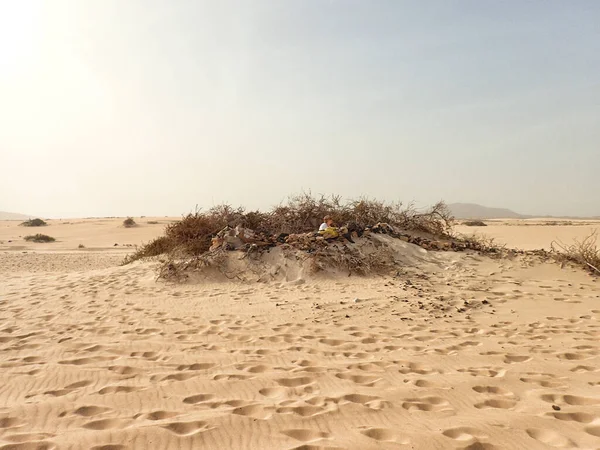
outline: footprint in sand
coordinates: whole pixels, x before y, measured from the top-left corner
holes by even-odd
[[[483,402],[475,404],[475,408],[480,409],[494,408],[499,409],[510,409],[515,406],[517,402],[512,400],[504,399],[488,399]]]
[[[74,414],[79,415],[85,417],[93,417],[111,411],[111,409],[107,407],[93,406],[82,406],[74,411]]]
[[[587,424],[592,423],[596,421],[598,417],[592,414],[582,412],[562,413],[557,412],[550,414],[555,418],[562,421],[572,421],[580,423]]]
[[[449,406],[449,402],[442,398],[433,396],[417,398],[409,398],[405,400],[402,404],[403,408],[409,411],[415,410],[429,412],[437,412],[450,411],[453,409]]]
[[[155,421],[159,421],[167,419],[178,416],[181,413],[159,410],[147,414],[142,417],[146,418],[148,420]]]
[[[285,395],[287,391],[285,388],[271,387],[273,388],[264,388],[259,390],[259,393],[264,396],[270,398],[274,398],[281,397]]]
[[[382,442],[393,442],[405,445],[410,443],[410,439],[406,437],[401,437],[394,431],[389,429],[381,428],[369,428],[361,432],[362,434],[374,440]]]
[[[310,417],[318,415],[327,412],[326,408],[310,405],[304,405],[302,406],[284,406],[277,408],[276,413],[281,414],[287,414],[291,413],[303,417]]]
[[[487,439],[488,437],[486,434],[475,428],[467,427],[459,427],[443,430],[442,434],[447,437],[459,441],[467,441],[479,439]]]
[[[506,370],[502,368],[492,367],[472,367],[464,369],[458,369],[458,372],[464,373],[468,373],[472,376],[477,376],[494,378],[498,378],[502,377],[506,374]]]
[[[199,394],[188,397],[186,397],[183,401],[184,403],[189,404],[196,404],[206,402],[211,400],[215,398],[215,394]]]
[[[193,363],[195,364],[187,365],[179,365],[176,370],[181,371],[197,371],[208,370],[216,366],[216,364],[212,363]]]
[[[564,448],[566,447],[571,448],[578,447],[575,443],[566,437],[553,430],[547,429],[527,429],[526,431],[529,436],[534,439],[547,445],[553,447]]]
[[[307,385],[315,382],[315,377],[298,377],[296,378],[283,378],[275,380],[281,385],[287,387],[297,387]]]
[[[501,450],[497,447],[491,444],[487,443],[482,443],[478,441],[474,443],[458,449],[459,450]]]
[[[381,381],[381,377],[358,374],[348,373],[338,373],[335,377],[345,380],[351,381],[357,384],[366,386],[370,387],[374,386]]]
[[[568,405],[577,406],[592,405],[596,405],[600,404],[600,399],[585,397],[570,395],[562,395],[546,394],[541,396],[542,400],[549,403],[564,403]]]
[[[270,408],[265,408],[263,405],[256,404],[252,405],[248,405],[235,408],[232,412],[233,414],[250,417],[256,419],[265,420],[271,417]]]
[[[526,362],[530,361],[533,357],[526,355],[516,355],[509,354],[505,355],[504,361],[506,364],[510,364]]]
[[[585,428],[586,433],[587,433],[593,436],[600,437],[600,426],[597,426],[593,427],[589,427]]]
[[[119,419],[103,419],[90,422],[83,425],[83,428],[94,430],[100,430],[121,429],[127,427],[131,421],[127,421]]]
[[[206,430],[208,427],[207,423],[202,421],[194,421],[190,422],[175,422],[164,425],[163,427],[173,433],[179,436],[188,436],[193,435]]]
[[[513,396],[514,393],[501,387],[495,386],[481,385],[471,387],[476,392],[482,394],[489,394],[507,396]]]
[[[108,386],[104,388],[102,388],[99,392],[98,390],[98,394],[103,395],[111,394],[124,393],[128,393],[136,391],[141,390],[140,388],[132,386]]]
[[[319,440],[324,439],[331,439],[331,434],[326,432],[318,431],[307,429],[291,429],[282,431],[282,434],[286,435],[292,438],[303,442],[307,442]]]

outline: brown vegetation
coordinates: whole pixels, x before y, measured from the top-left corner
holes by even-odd
[[[33,235],[29,235],[24,237],[25,242],[26,241],[38,243],[43,243],[54,242],[56,239],[52,237],[47,235],[41,234],[37,234]]]
[[[35,219],[30,219],[26,221],[21,223],[20,226],[29,227],[34,227],[47,226],[47,224],[44,220],[37,218]]]
[[[129,217],[123,221],[123,225],[125,228],[129,228],[136,227],[137,225],[137,224],[133,218]]]
[[[467,221],[463,222],[463,225],[467,226],[478,227],[484,227],[488,225],[484,222],[480,220],[470,220],[472,221]]]
[[[399,232],[413,232],[436,236],[448,236],[451,231],[453,219],[443,201],[437,204],[427,211],[421,212],[411,205],[405,207],[400,203],[392,203],[364,198],[345,202],[338,196],[325,196],[315,197],[308,193],[290,197],[287,202],[278,205],[266,212],[256,211],[247,211],[243,208],[234,208],[229,205],[216,206],[205,212],[197,211],[166,227],[164,235],[140,247],[136,252],[125,259],[124,264],[143,258],[169,253],[169,259],[193,258],[200,259],[208,254],[213,237],[226,227],[234,228],[238,225],[251,230],[260,235],[265,241],[275,245],[279,237],[288,235],[315,232],[325,215],[331,215],[336,225],[348,225],[351,230],[363,230],[381,223],[387,224]]]
[[[597,244],[597,231],[595,231],[581,241],[577,240],[572,244],[568,245],[558,241],[552,242],[552,250],[556,258],[562,262],[570,262],[575,263],[600,276],[600,249]]]

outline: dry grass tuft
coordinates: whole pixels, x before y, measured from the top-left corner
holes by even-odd
[[[55,238],[52,237],[47,235],[41,234],[37,234],[33,235],[25,236],[24,239],[25,241],[39,243],[44,243],[55,242]]]

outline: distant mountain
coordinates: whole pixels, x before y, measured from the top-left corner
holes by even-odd
[[[453,215],[458,219],[521,219],[529,217],[529,216],[522,215],[508,209],[500,208],[492,208],[476,204],[464,203],[454,203],[448,205],[449,208]]]
[[[0,220],[13,220],[17,221],[18,220],[22,221],[27,220],[34,217],[34,216],[27,215],[15,213],[6,212],[0,211]]]

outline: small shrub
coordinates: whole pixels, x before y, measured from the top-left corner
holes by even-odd
[[[160,223],[157,221],[148,221],[147,224],[151,225],[155,225]]]
[[[79,244],[78,247],[80,249],[82,249],[86,247],[82,244]]]
[[[505,250],[506,245],[501,245],[495,242],[496,239],[485,236],[474,234],[468,236],[463,236],[458,240],[465,245],[469,249],[485,253],[499,253]]]
[[[37,234],[33,235],[25,236],[24,239],[26,241],[38,243],[43,243],[54,242],[56,239],[52,237],[47,235],[41,234]]]
[[[480,220],[472,220],[470,221],[463,222],[463,225],[467,226],[476,227],[484,227],[488,225],[484,222]]]
[[[137,226],[137,224],[133,218],[129,217],[123,221],[123,225],[125,228],[129,228]]]
[[[600,275],[600,249],[597,245],[597,230],[582,240],[574,240],[574,244],[569,245],[556,241],[552,243],[552,250],[559,261],[564,262],[569,261],[580,265],[590,272]]]
[[[30,219],[20,224],[21,226],[30,227],[34,227],[47,226],[47,224],[44,220],[37,218],[35,219]]]
[[[143,258],[157,256],[166,253],[174,249],[173,241],[169,237],[165,236],[160,236],[146,244],[137,249],[135,253],[126,256],[122,264],[124,265]]]

